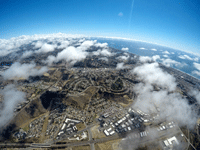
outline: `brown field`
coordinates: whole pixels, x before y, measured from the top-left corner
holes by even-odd
[[[79,131],[85,129],[86,127],[83,122],[76,124],[76,126],[78,130]]]
[[[95,94],[98,89],[99,88],[95,86],[91,86],[89,87],[84,91],[78,95],[74,95],[66,96],[68,97],[64,100],[63,104],[64,103],[67,105],[74,105],[81,108],[85,108],[86,104],[90,101],[91,97]]]
[[[21,126],[25,127],[26,125],[27,124],[28,124],[35,119],[41,115],[42,115],[47,112],[46,108],[45,110],[41,103],[40,99],[36,99],[31,102],[17,114],[11,122],[12,124],[13,122],[16,126],[16,129],[20,127]]]
[[[98,127],[100,126],[96,125],[95,126],[91,128],[92,136],[94,139],[98,139],[106,137],[104,133],[103,132],[99,132],[98,129]]]
[[[122,150],[119,146],[119,144],[121,140],[119,139],[117,140],[115,140],[102,143],[96,144],[95,145],[95,150]]]

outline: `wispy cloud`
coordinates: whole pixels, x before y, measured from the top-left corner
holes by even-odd
[[[119,17],[123,17],[123,13],[121,11],[118,15]]]

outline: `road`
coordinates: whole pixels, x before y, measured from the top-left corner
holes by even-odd
[[[94,140],[92,138],[91,126],[89,129],[88,127],[88,131],[89,141],[90,141]],[[95,150],[95,148],[94,143],[92,143],[90,144],[91,150]],[[85,123],[86,127],[87,129],[87,125]]]

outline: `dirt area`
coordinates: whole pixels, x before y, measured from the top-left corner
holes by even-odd
[[[95,144],[95,150],[122,150],[119,146],[119,144],[121,140],[119,139],[117,140],[110,141],[103,143]]]
[[[87,146],[77,146],[72,148],[72,150],[90,150],[90,146],[89,145]]]
[[[76,124],[76,126],[78,130],[79,131],[85,129],[86,127],[83,122]]]
[[[11,123],[14,123],[16,126],[17,129],[19,127],[23,125],[21,124],[25,124],[28,123],[29,125],[30,120],[31,122],[33,118],[36,119],[36,117],[37,117],[44,114],[44,113],[48,111],[44,109],[42,105],[40,100],[38,99],[36,99],[31,102],[24,108],[18,113],[12,121]]]
[[[125,101],[129,102],[127,103],[128,104],[122,103],[119,102],[120,105],[125,108],[126,107],[127,107],[133,103],[133,100],[131,99],[126,95],[125,95],[122,97],[126,100]]]
[[[45,115],[46,118],[45,119],[43,125],[42,132],[40,137],[40,141],[41,143],[44,142],[45,138],[45,134],[47,129],[48,121],[50,112],[47,112]]]
[[[91,128],[92,136],[94,139],[98,139],[106,137],[104,133],[103,132],[99,132],[98,129],[99,125],[95,125],[95,126]]]
[[[98,88],[99,87],[93,86],[88,87],[85,91],[84,91],[78,95],[73,95],[67,96],[65,101],[62,103],[65,103],[67,105],[73,105],[77,107],[84,108],[85,108],[86,104],[90,101],[91,97],[95,94]]]

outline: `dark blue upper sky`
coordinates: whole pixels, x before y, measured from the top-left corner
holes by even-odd
[[[200,53],[200,0],[121,0],[0,0],[0,38],[7,39],[13,37],[22,35],[43,34],[62,32],[65,33],[80,34],[96,36],[104,36],[132,38],[135,39],[159,44],[188,51]]]

